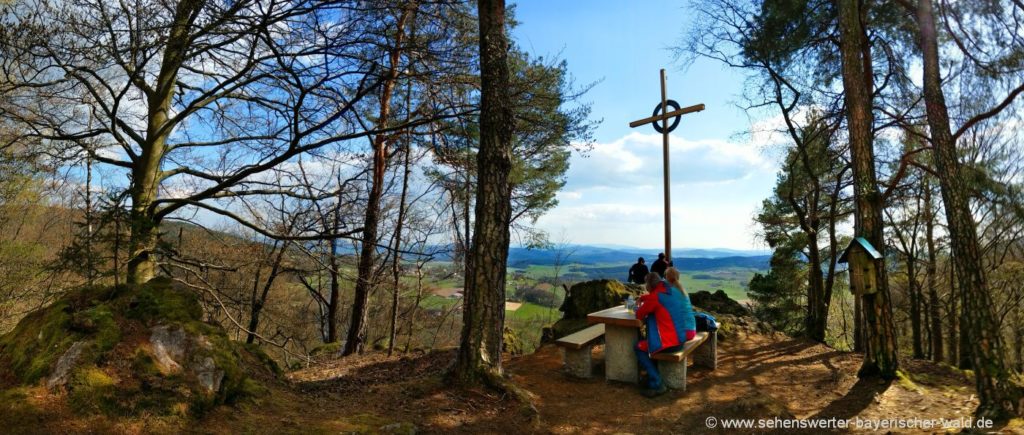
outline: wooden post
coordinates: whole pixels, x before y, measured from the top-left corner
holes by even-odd
[[[664,202],[665,248],[666,262],[671,261],[671,221],[670,198],[669,151],[669,138],[668,119],[662,121],[663,129],[663,164]],[[666,91],[666,79],[665,70],[661,68],[660,72],[662,115],[668,111]]]

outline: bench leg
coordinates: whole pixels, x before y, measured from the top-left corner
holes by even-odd
[[[572,376],[584,379],[592,378],[592,363],[591,352],[592,346],[586,346],[579,350],[563,349],[566,372]]]
[[[714,370],[717,366],[717,331],[713,331],[710,335],[707,340],[696,349],[693,354],[694,364]]]
[[[658,369],[662,378],[662,382],[669,388],[679,390],[686,391],[687,364],[685,360],[679,362],[667,361],[658,361]]]

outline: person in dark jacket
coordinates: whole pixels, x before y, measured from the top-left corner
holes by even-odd
[[[685,342],[694,338],[696,334],[694,316],[689,299],[680,288],[674,288],[676,284],[662,280],[657,274],[651,272],[645,280],[648,293],[639,297],[636,317],[646,325],[647,338],[638,342],[635,347],[638,363],[647,373],[648,379],[642,393],[648,397],[654,397],[667,391],[651,355],[661,352],[674,352],[682,349]],[[674,269],[669,269],[670,273],[678,281],[678,272]]]
[[[656,261],[651,265],[650,272],[658,273],[659,277],[664,277],[665,272],[669,265],[665,258],[665,253],[659,253]]]
[[[638,284],[644,284],[644,280],[646,276],[649,272],[648,268],[645,263],[645,259],[643,257],[639,257],[637,263],[630,268],[628,278],[628,282]]]

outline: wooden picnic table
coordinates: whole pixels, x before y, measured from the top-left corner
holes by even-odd
[[[605,367],[606,379],[631,383],[638,383],[638,365],[634,349],[638,339],[642,322],[635,317],[635,313],[626,310],[624,305],[614,307],[588,314],[587,319],[589,324],[605,323]]]

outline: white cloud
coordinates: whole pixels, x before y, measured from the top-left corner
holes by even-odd
[[[589,244],[619,244],[643,247],[659,247],[663,239],[662,135],[633,132],[614,141],[595,144],[589,157],[573,156],[567,178],[566,190],[559,193],[560,205],[539,220],[538,226],[554,234],[564,231],[573,242]],[[759,133],[753,131],[743,142],[714,139],[694,140],[674,135],[670,137],[670,154],[673,243],[675,247],[720,247],[746,249],[757,246],[752,219],[763,199],[771,193],[778,163],[766,153],[769,144],[782,142],[786,138],[767,133],[767,127]],[[765,120],[763,126],[771,125],[772,120]]]
[[[567,187],[578,192],[601,188],[619,188],[660,187],[662,171],[662,135],[653,133],[647,134],[634,132],[612,142],[595,144],[588,157],[574,156],[571,162]],[[745,179],[756,173],[775,170],[775,163],[764,156],[762,144],[768,139],[755,137],[756,142],[738,143],[716,139],[693,140],[671,135],[669,148],[670,178],[673,183],[694,184],[718,183]]]

